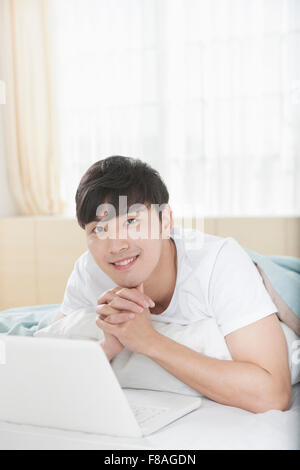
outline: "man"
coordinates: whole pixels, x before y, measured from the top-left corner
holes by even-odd
[[[286,341],[276,313],[276,309],[253,262],[236,240],[205,234],[199,231],[191,231],[187,239],[185,231],[174,227],[167,188],[157,172],[140,160],[115,156],[96,162],[81,179],[76,195],[77,222],[86,231],[88,250],[77,261],[68,283],[59,318],[85,306],[99,304],[97,325],[103,330],[105,339],[102,346],[109,360],[116,356],[124,347],[149,357],[180,380],[209,398],[223,404],[242,408],[254,412],[263,412],[271,409],[288,410],[291,394],[291,382]],[[209,317],[214,317],[224,336],[233,360],[227,361],[207,357],[160,334],[153,328],[152,319],[185,324]]]

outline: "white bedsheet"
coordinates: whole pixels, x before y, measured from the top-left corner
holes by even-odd
[[[259,414],[254,414],[237,408],[225,406],[204,398],[202,407],[151,435],[141,439],[118,438],[114,437],[44,428],[0,422],[0,450],[30,449],[41,450],[82,450],[147,449],[200,449],[300,449],[300,383],[293,387],[292,403],[289,410],[284,412],[274,410]]]

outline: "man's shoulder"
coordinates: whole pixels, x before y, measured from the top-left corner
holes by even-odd
[[[178,237],[177,246],[180,247],[180,251],[184,260],[183,265],[188,266],[196,275],[197,271],[201,277],[209,278],[219,258],[230,258],[231,262],[240,257],[242,252],[244,251],[237,241],[231,237],[223,237],[202,232],[198,230],[184,229],[176,232]],[[248,256],[245,252],[241,256]]]
[[[207,233],[206,232],[194,229],[183,229],[177,226],[174,232],[176,239],[183,250],[187,255],[194,256],[217,256],[218,253],[223,246],[228,244],[231,240],[234,242],[236,241],[231,237],[223,237]]]

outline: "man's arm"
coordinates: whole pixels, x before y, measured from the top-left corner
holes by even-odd
[[[145,308],[142,313],[135,313],[135,319],[115,324],[114,316],[107,312],[108,316],[105,321],[98,319],[97,324],[104,332],[114,335],[127,348],[134,352],[148,356],[180,380],[206,396],[220,403],[245,409],[254,412],[262,412],[272,409],[284,410],[288,408],[291,395],[291,383],[288,359],[288,353],[285,337],[276,314],[271,314],[266,317],[226,335],[225,339],[233,360],[221,360],[208,357],[179,344],[165,336],[158,333],[153,327],[149,310]],[[129,293],[130,289],[123,289],[118,293],[121,296]]]
[[[209,398],[220,403],[241,408],[257,413],[273,409],[288,410],[291,394],[291,383],[286,342],[283,332],[276,315],[273,314],[229,334],[225,338],[232,357],[233,361],[219,360],[205,356],[186,347],[160,334],[154,335],[152,343],[145,350],[144,354],[159,364],[177,378]]]

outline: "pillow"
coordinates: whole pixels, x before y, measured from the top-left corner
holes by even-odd
[[[111,362],[114,371],[122,387],[125,388],[146,389],[173,392],[185,395],[202,396],[199,392],[185,384],[149,358],[141,354],[134,353],[124,348]],[[232,359],[223,336],[218,328],[215,319],[208,319],[185,325],[170,323],[163,323],[159,321],[152,321],[155,329],[160,333],[187,347],[203,354],[214,358],[231,360]]]
[[[125,348],[110,362],[122,388],[146,389],[173,392],[188,395],[198,396],[201,394],[185,384],[149,358],[141,354],[134,353]],[[216,323],[215,319],[209,318],[185,325],[183,325],[152,320],[153,326],[160,334],[164,335],[185,346],[207,356],[219,359],[228,360],[232,359],[225,340]],[[37,337],[65,337],[75,339],[88,339],[98,341],[103,339],[103,332],[96,324],[97,315],[94,306],[78,310],[34,334]],[[300,381],[300,361],[295,360],[295,348],[299,339],[292,329],[280,321],[287,341],[292,385]]]
[[[37,331],[33,336],[38,337],[63,337],[73,339],[85,339],[102,340],[104,337],[102,330],[96,325],[96,318],[97,320],[96,309],[93,307],[85,307],[70,314],[44,328]]]

